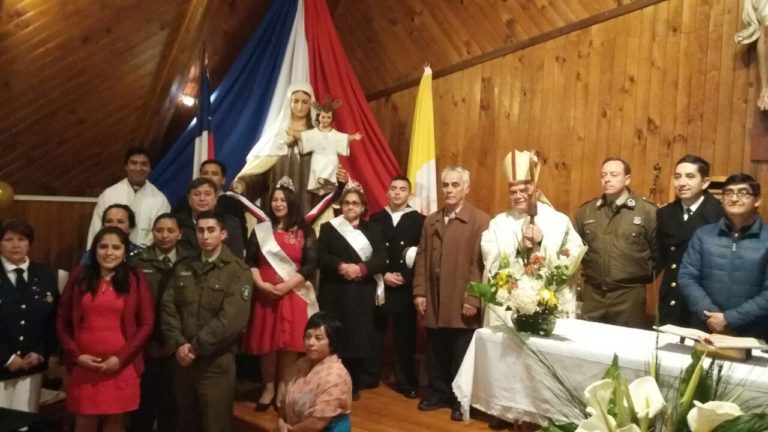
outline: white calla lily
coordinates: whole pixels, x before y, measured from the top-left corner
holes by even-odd
[[[688,425],[693,432],[711,432],[722,423],[726,421],[744,414],[736,404],[730,402],[720,401],[711,401],[703,404],[698,401],[694,401],[695,407],[690,410],[686,418]]]
[[[587,406],[586,411],[592,416],[581,422],[576,432],[595,432],[616,431],[616,422],[614,418],[607,413],[608,405],[614,389],[615,384],[612,380],[604,379],[593,383],[586,388],[584,392]]]
[[[593,415],[579,424],[575,432],[601,432],[616,431],[616,422],[614,418],[607,414],[604,415],[598,412],[593,414]]]
[[[642,432],[640,428],[636,425],[634,424],[630,424],[626,426],[618,429],[617,428],[616,432]]]
[[[630,383],[628,387],[633,406],[636,414],[639,419],[651,419],[657,415],[665,406],[665,402],[657,383],[653,377],[646,376],[637,379]]]

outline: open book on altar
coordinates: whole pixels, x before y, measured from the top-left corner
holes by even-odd
[[[738,337],[720,334],[710,334],[696,329],[683,327],[668,324],[660,327],[656,327],[658,331],[679,336],[697,341],[716,348],[733,349],[764,349],[768,348],[768,344],[761,340],[750,337]]]

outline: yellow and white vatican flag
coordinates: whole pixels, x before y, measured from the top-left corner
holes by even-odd
[[[434,121],[432,87],[432,69],[426,65],[418,90],[413,119],[407,174],[413,185],[413,197],[411,205],[424,214],[429,214],[437,210],[437,174],[434,129]]]

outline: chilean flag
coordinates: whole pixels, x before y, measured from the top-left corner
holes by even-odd
[[[214,137],[212,125],[210,94],[210,87],[206,61],[202,60],[202,64],[200,74],[200,80],[198,100],[198,114],[196,118],[197,130],[197,136],[194,143],[194,157],[192,167],[192,179],[198,177],[198,170],[203,161],[215,158],[214,141]]]
[[[334,129],[348,133],[361,132],[364,138],[352,144],[350,156],[341,158],[341,163],[364,188],[369,201],[369,212],[377,211],[387,204],[386,193],[390,179],[401,171],[377,123],[341,44],[325,0],[283,0],[273,2],[259,26],[222,81],[212,94],[207,117],[203,113],[203,86],[201,82],[200,116],[168,151],[152,172],[151,179],[173,202],[185,194],[194,157],[192,143],[198,135],[196,125],[209,121],[212,115],[216,120],[216,143],[209,146],[211,158],[214,146],[216,158],[226,164],[230,180],[243,168],[248,155],[259,154],[263,136],[274,136],[275,121],[285,108],[287,90],[291,83],[309,82],[313,87],[315,99],[321,100],[328,94],[344,103],[334,116]],[[200,128],[208,131],[208,139],[213,143],[210,129]],[[195,175],[199,164],[192,169]]]

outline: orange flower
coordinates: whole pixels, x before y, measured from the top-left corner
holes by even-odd
[[[559,251],[559,255],[567,258],[568,257],[570,256],[570,252],[568,248],[563,248]]]

